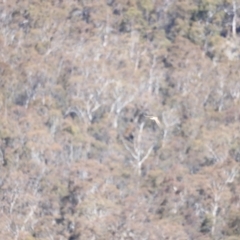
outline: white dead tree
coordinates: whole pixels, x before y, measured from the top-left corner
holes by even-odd
[[[124,96],[119,96],[114,102],[111,107],[111,112],[114,112],[115,113],[114,122],[113,124],[114,128],[117,128],[118,124],[118,119],[121,112],[129,103],[133,101],[134,97],[135,96],[130,96],[129,99],[124,100],[123,97]]]
[[[233,13],[232,24],[232,35],[235,39],[236,35],[237,23],[237,10],[236,1],[234,0],[232,0],[232,6],[233,10],[232,8]]]
[[[130,93],[121,85],[123,84],[116,84],[116,85],[112,93],[113,95],[114,100],[112,104],[111,105],[110,112],[113,113],[114,113],[113,122],[113,127],[116,128],[118,127],[118,119],[122,111],[127,105],[133,101],[136,96],[136,92]]]
[[[94,94],[90,94],[90,95],[86,102],[85,101],[86,105],[86,109],[85,107],[87,117],[88,117],[89,122],[92,122],[93,118],[93,114],[101,105],[98,100],[95,96]]]
[[[223,193],[228,183],[232,183],[237,175],[238,173],[238,169],[235,167],[234,167],[229,171],[225,170],[223,171],[225,178],[222,182],[219,183],[218,181],[214,180],[212,180],[211,184],[211,188],[213,196],[213,201],[211,205],[212,222],[211,233],[213,237],[216,233],[217,218],[219,209],[220,201],[225,201],[221,198],[223,198]]]
[[[106,98],[107,94],[105,94],[107,87],[111,82],[112,81],[108,80],[104,81],[104,79],[99,79],[101,80],[96,80],[96,85],[95,84],[95,83],[92,85],[96,86],[100,86],[101,87],[91,89],[87,89],[85,92],[81,87],[81,82],[76,81],[77,85],[72,85],[72,87],[69,91],[72,96],[73,104],[75,100],[78,100],[82,103],[80,105],[78,101],[78,106],[76,106],[77,104],[70,106],[65,113],[65,117],[69,115],[76,116],[80,119],[84,119],[82,120],[87,123],[91,123],[93,121],[95,112],[102,106],[107,103],[106,102]],[[76,90],[75,92],[73,91]]]
[[[236,3],[240,1],[232,0],[232,4],[231,5],[229,1],[229,5],[226,6],[228,7],[224,9],[224,11],[227,15],[232,16],[231,22],[227,25],[230,25],[231,27],[231,31],[233,39],[234,38],[236,38],[237,30],[238,14],[238,12],[237,14],[239,8],[240,8],[238,3]]]
[[[164,131],[163,140],[165,140],[166,139],[169,131],[171,127],[172,127],[179,123],[179,119],[175,110],[173,109],[169,110],[171,111],[164,111],[162,114],[162,121],[164,125],[165,129],[164,127]]]
[[[138,134],[136,138],[134,138],[133,146],[132,148],[127,145],[127,144],[122,137],[122,141],[126,149],[131,155],[133,157],[134,161],[132,161],[133,166],[136,167],[139,175],[140,177],[142,174],[142,167],[143,163],[147,160],[153,149],[153,144],[146,152],[143,148],[142,136],[143,130],[145,123],[141,123],[140,125]]]
[[[215,163],[218,162],[224,162],[227,158],[228,154],[228,150],[223,144],[219,150],[219,148],[217,149],[214,148],[213,144],[209,143],[210,144],[206,144],[207,149],[208,147],[209,152],[212,156],[213,159]]]

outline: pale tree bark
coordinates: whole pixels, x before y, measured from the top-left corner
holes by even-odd
[[[164,140],[166,140],[170,129],[174,126],[179,123],[179,119],[175,110],[173,109],[172,109],[168,111],[164,111],[162,114],[162,120],[164,127],[163,141]]]
[[[110,112],[115,114],[113,118],[113,127],[116,128],[118,127],[118,119],[122,111],[127,105],[133,101],[136,96],[135,92],[131,95],[127,92],[125,88],[123,88],[120,84],[120,87],[117,83],[116,86],[113,92],[114,101],[111,105]]]
[[[232,26],[232,35],[235,39],[236,35],[236,29],[237,15],[237,10],[236,1],[234,0],[232,0],[233,13]]]
[[[218,213],[220,206],[220,202],[221,200],[224,201],[223,197],[223,193],[228,183],[232,183],[237,175],[238,173],[238,169],[235,167],[234,167],[229,171],[224,170],[223,172],[225,176],[225,178],[222,183],[217,182],[219,181],[213,180],[211,184],[211,188],[213,196],[213,201],[211,205],[212,222],[211,233],[213,237],[217,234],[217,221]]]
[[[122,138],[122,141],[126,150],[130,153],[134,160],[132,163],[137,169],[139,176],[143,175],[142,174],[142,167],[143,163],[147,160],[152,151],[154,146],[149,147],[147,151],[144,151],[142,145],[142,135],[144,124],[145,123],[141,123],[139,130],[138,135],[135,139],[133,144],[133,148],[130,148]]]

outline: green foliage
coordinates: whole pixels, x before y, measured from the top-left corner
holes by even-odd
[[[230,236],[232,237],[227,237],[226,240],[238,240],[239,238],[239,236]]]
[[[36,238],[30,235],[26,235],[28,236],[24,236],[24,240],[35,240]]]
[[[164,178],[164,172],[160,169],[156,169],[149,171],[148,177],[148,181],[149,181],[153,189],[154,190],[158,189],[161,185]]]
[[[44,55],[48,50],[50,47],[50,42],[40,42],[35,45],[35,49],[40,55]]]
[[[65,125],[63,129],[63,131],[65,131],[69,133],[74,136],[78,135],[79,133],[80,135],[80,130],[78,126],[74,123],[69,121],[70,122],[65,123]]]
[[[228,218],[227,219],[227,223],[226,232],[228,236],[234,235],[235,236],[240,236],[240,216],[239,212],[235,211],[231,211],[229,214]]]
[[[213,219],[211,215],[206,215],[204,219],[201,224],[200,230],[201,232],[206,234],[207,233],[211,232],[211,231],[213,224]]]
[[[0,139],[4,142],[7,147],[11,147],[12,144],[15,138],[18,137],[17,129],[12,128],[12,124],[14,124],[14,121],[10,120],[6,119],[8,118],[3,117],[1,120],[0,131]]]
[[[145,11],[149,13],[150,12],[154,10],[154,6],[153,1],[149,0],[139,0],[139,4],[141,8]]]
[[[205,35],[204,26],[201,24],[197,22],[193,22],[189,29],[188,36],[189,39],[196,44],[201,45],[204,43],[205,39]]]

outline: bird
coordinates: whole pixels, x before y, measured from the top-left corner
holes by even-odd
[[[155,122],[161,129],[162,125],[160,121],[159,121],[158,117],[149,115],[145,115],[145,117],[150,119],[154,121],[155,121]]]

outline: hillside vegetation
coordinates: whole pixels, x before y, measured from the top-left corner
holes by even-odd
[[[0,2],[0,115],[0,238],[6,240],[131,240],[240,240],[240,178],[239,174],[240,154],[240,64],[240,5],[237,0],[55,0],[48,1],[31,0],[9,0]],[[159,118],[159,125],[144,115],[152,115]]]

